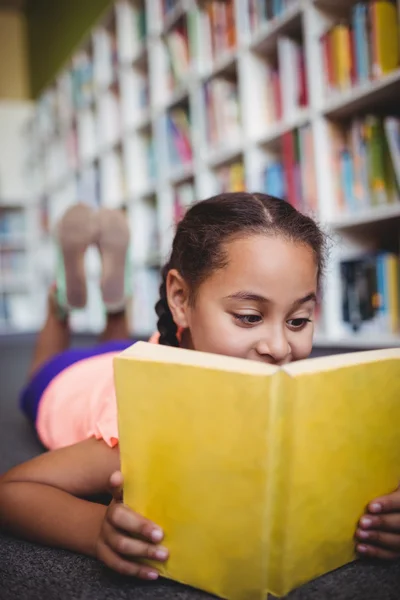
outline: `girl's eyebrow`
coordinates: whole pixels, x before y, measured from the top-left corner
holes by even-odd
[[[255,302],[266,303],[271,302],[269,299],[257,294],[251,292],[245,291],[240,291],[226,297],[225,299],[234,300],[254,301]],[[293,302],[292,306],[296,306],[301,305],[307,302],[312,301],[316,302],[317,298],[315,292],[311,292],[303,297]]]

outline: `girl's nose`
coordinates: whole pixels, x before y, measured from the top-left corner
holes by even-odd
[[[271,358],[270,362],[279,364],[284,363],[288,356],[290,355],[291,349],[285,334],[281,329],[270,332],[262,337],[257,344],[256,349],[257,353],[266,359]]]

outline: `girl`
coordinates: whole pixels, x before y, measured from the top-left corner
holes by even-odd
[[[234,193],[215,196],[192,207],[178,226],[169,262],[163,269],[160,296],[156,309],[159,318],[157,343],[222,354],[280,365],[307,357],[312,349],[313,324],[318,286],[323,266],[324,238],[316,224],[283,201],[261,194]],[[151,579],[158,578],[158,571],[136,561],[143,556],[164,562],[168,557],[168,550],[160,545],[164,534],[159,527],[122,504],[122,478],[119,469],[117,418],[112,376],[112,352],[102,353],[80,360],[69,357],[53,379],[48,374],[60,356],[51,359],[48,338],[39,358],[37,353],[32,383],[46,380],[38,406],[25,400],[42,439],[51,451],[13,469],[2,477],[0,484],[0,526],[7,531],[44,544],[59,546],[95,557],[120,573]],[[362,555],[390,559],[400,557],[400,491],[371,502],[356,531],[358,552]],[[93,238],[96,227],[88,227],[91,233],[72,243],[72,233],[64,236],[64,256],[67,272],[67,297],[84,302],[85,295],[81,252]],[[121,236],[104,234],[99,237],[109,239],[102,254],[107,267],[102,284],[103,295],[109,296],[115,308],[117,297],[110,292],[121,286],[121,268],[115,261],[121,262]],[[55,318],[55,301],[51,300],[47,327],[60,352],[68,334],[67,321]],[[124,314],[110,315],[104,338],[108,343],[126,333]],[[109,507],[88,502],[83,497],[112,490],[113,499]]]

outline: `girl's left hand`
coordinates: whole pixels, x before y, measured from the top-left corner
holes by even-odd
[[[400,486],[392,493],[378,498],[369,503],[366,513],[359,521],[355,536],[356,538],[356,549],[359,555],[363,557],[378,558],[392,560],[400,558]]]

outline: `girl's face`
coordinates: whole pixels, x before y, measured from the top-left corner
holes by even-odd
[[[168,299],[176,323],[185,330],[181,345],[200,351],[225,355],[280,365],[308,357],[312,347],[317,287],[317,267],[311,248],[279,237],[268,237],[261,234],[230,241],[225,247],[228,257],[228,263],[226,267],[211,274],[198,288],[194,306],[189,303],[184,282],[171,271],[168,279]]]

